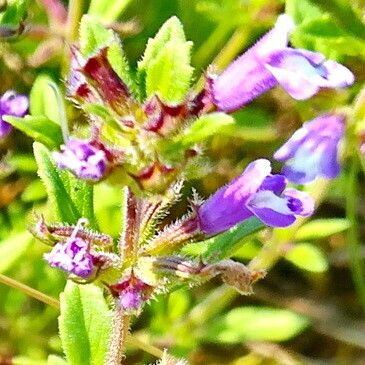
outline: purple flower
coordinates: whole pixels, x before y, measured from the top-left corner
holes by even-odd
[[[228,111],[233,111],[247,104],[263,93],[280,84],[293,98],[300,100],[309,98],[315,94],[323,87],[332,88],[350,86],[354,81],[354,77],[350,70],[336,62],[325,59],[322,54],[301,49],[287,48],[289,36],[294,27],[293,22],[289,16],[281,15],[274,28],[266,34],[252,47],[231,64],[222,74],[212,81],[211,89],[213,102],[219,110]]]
[[[202,230],[206,235],[211,236],[228,229],[241,222],[251,217],[256,216],[264,223],[269,226],[276,227],[285,227],[291,225],[295,220],[297,216],[307,216],[313,214],[314,204],[312,198],[305,193],[292,189],[285,189],[287,182],[284,176],[280,175],[270,175],[271,170],[270,161],[263,159],[259,159],[249,164],[243,173],[227,185],[221,188],[199,207],[197,212]]]
[[[153,288],[138,278],[133,275],[121,282],[110,286],[110,288],[115,296],[119,298],[119,304],[125,311],[130,312],[137,311],[141,309],[143,305],[149,298]]]
[[[71,170],[75,175],[81,179],[96,181],[100,180],[106,175],[108,167],[108,159],[105,150],[97,147],[86,140],[74,139],[70,139],[65,145],[61,146],[61,152],[55,152],[53,156],[59,168]]]
[[[340,173],[340,167],[338,161],[338,150],[340,141],[344,133],[344,118],[342,115],[330,114],[325,114],[306,123],[298,130],[291,137],[274,155],[275,159],[286,162],[282,172],[290,181],[300,184],[304,184],[315,180],[319,175],[328,178],[334,178]]]
[[[26,113],[28,109],[29,105],[27,96],[18,94],[14,91],[10,90],[3,94],[3,95],[0,99],[0,139],[4,138],[11,132],[12,126],[8,123],[3,120],[3,116],[9,115],[19,117],[23,117]]]
[[[94,270],[93,257],[90,253],[88,243],[81,238],[71,237],[64,242],[57,243],[53,248],[50,253],[44,255],[44,257],[49,263],[53,267],[59,268],[68,273],[76,275],[83,278],[87,278],[90,277]]]

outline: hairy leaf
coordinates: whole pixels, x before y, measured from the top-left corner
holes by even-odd
[[[62,344],[69,365],[100,365],[105,363],[106,356],[108,348],[109,337],[111,332],[111,315],[101,289],[92,284],[86,285],[78,285],[69,281],[60,297],[61,311],[59,318],[59,327]]]
[[[241,245],[242,239],[256,232],[264,227],[263,223],[255,217],[253,217],[239,224],[225,232],[216,236],[201,242],[190,244],[183,248],[183,252],[187,254],[203,256],[202,257],[211,262],[218,261],[231,256]]]
[[[34,153],[38,166],[38,173],[42,180],[46,188],[48,197],[51,205],[54,210],[55,218],[63,222],[71,223],[75,223],[80,216],[79,212],[75,204],[71,199],[60,173],[52,159],[50,152],[44,145],[36,142],[34,145]]]
[[[44,116],[30,116],[28,115],[22,118],[11,116],[9,115],[4,117],[4,120],[30,137],[36,141],[41,143],[45,145],[50,148],[58,147],[63,143],[62,132],[60,126],[56,123]]]
[[[218,134],[227,127],[234,124],[234,118],[224,113],[216,113],[212,113],[202,116],[193,122],[192,124],[184,133],[179,139],[184,147],[188,147],[205,140],[210,137]]]
[[[191,51],[192,43],[186,41],[183,29],[181,23],[176,17],[172,17],[162,26],[155,38],[149,40],[147,46],[143,59],[139,62],[138,67],[142,84],[145,84],[146,92],[147,97],[157,94],[163,102],[172,105],[176,105],[183,102],[189,89],[193,71],[193,69],[190,64],[191,59],[190,55]]]

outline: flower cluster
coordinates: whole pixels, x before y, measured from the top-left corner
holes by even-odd
[[[174,285],[173,275],[189,280],[203,280],[219,275],[224,282],[235,287],[242,293],[250,293],[252,283],[264,276],[265,272],[251,272],[240,264],[229,260],[223,260],[213,263],[198,262],[175,254],[186,242],[196,241],[217,235],[251,219],[271,227],[288,227],[299,217],[308,217],[314,212],[314,201],[308,194],[288,185],[289,181],[296,184],[307,184],[319,177],[334,178],[340,173],[339,148],[345,129],[345,116],[336,112],[325,114],[305,123],[272,157],[285,163],[281,174],[273,174],[269,160],[261,159],[251,162],[241,174],[204,201],[192,203],[192,211],[167,227],[160,229],[161,217],[166,217],[168,208],[180,198],[181,184],[176,184],[190,160],[198,154],[198,148],[184,143],[178,137],[186,132],[185,128],[200,116],[210,112],[211,107],[224,112],[231,112],[249,103],[278,84],[292,97],[299,100],[311,97],[322,88],[346,87],[354,83],[354,76],[345,66],[325,58],[321,53],[288,47],[289,36],[295,25],[287,15],[279,16],[276,26],[219,75],[209,74],[206,89],[200,94],[187,93],[186,98],[178,104],[168,103],[157,92],[145,98],[136,95],[130,81],[115,71],[108,55],[112,45],[107,45],[87,56],[76,48],[72,48],[72,64],[67,86],[68,96],[84,110],[91,123],[90,139],[69,138],[58,152],[53,152],[54,160],[60,169],[67,169],[81,179],[97,182],[105,178],[115,169],[122,169],[127,176],[136,182],[134,189],[126,188],[124,192],[123,217],[124,227],[117,244],[100,233],[86,233],[80,226],[55,228],[40,225],[38,236],[51,243],[54,247],[45,257],[49,264],[82,279],[102,281],[123,311],[138,313],[142,307],[153,295]],[[101,241],[108,241],[110,245],[102,245]]]

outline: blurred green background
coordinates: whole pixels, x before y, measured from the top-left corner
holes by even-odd
[[[249,297],[240,296],[217,280],[198,288],[180,290],[151,302],[142,315],[133,325],[133,333],[143,341],[162,348],[169,348],[171,353],[188,359],[191,364],[220,364],[243,365],[278,364],[365,364],[365,328],[364,313],[358,293],[354,288],[351,270],[354,219],[348,216],[348,170],[346,162],[341,176],[330,183],[314,217],[294,232],[290,230],[274,238],[285,241],[282,257],[266,278],[255,287],[255,294]],[[119,30],[130,63],[134,66],[143,52],[148,37],[153,36],[166,19],[175,14],[182,20],[188,40],[195,42],[192,57],[197,82],[209,64],[214,63],[217,70],[221,69],[273,25],[278,15],[287,9],[302,23],[292,38],[293,45],[323,52],[327,56],[345,63],[355,73],[357,81],[352,90],[324,91],[308,101],[296,102],[279,89],[275,89],[235,114],[237,123],[209,141],[205,151],[205,176],[190,180],[185,187],[186,194],[194,186],[204,198],[243,170],[248,162],[259,157],[270,158],[277,147],[304,122],[323,112],[351,105],[365,78],[365,4],[360,0],[279,1],[274,0],[125,0],[108,2],[106,7],[96,1],[90,11],[90,1],[80,1],[82,12],[94,12],[105,24]],[[46,194],[36,172],[37,168],[32,153],[32,141],[17,130],[9,138],[0,142],[0,272],[16,279],[51,296],[58,297],[65,283],[65,274],[48,267],[41,256],[48,248],[33,239],[26,229],[34,218],[34,211],[45,210]],[[29,1],[23,35],[0,42],[1,93],[10,88],[26,93],[47,77],[62,85],[66,68],[62,32],[47,16],[41,1]],[[26,296],[20,292],[0,284],[0,364],[42,365],[50,353],[62,354],[57,327],[58,311]],[[120,225],[119,190],[102,183],[95,190],[97,214],[102,230],[117,237]],[[359,236],[360,265],[365,252],[362,242],[365,236],[364,174],[359,170],[355,175],[359,188],[356,196],[356,232]],[[246,263],[256,255],[264,243],[274,239],[268,230],[246,240],[234,258]],[[153,356],[130,346],[126,364],[145,364],[154,360]],[[35,107],[42,108],[46,115],[57,113],[50,97],[44,99]],[[82,116],[71,105],[67,105],[70,120],[78,121]],[[183,201],[173,212],[176,217],[184,211],[185,205]]]

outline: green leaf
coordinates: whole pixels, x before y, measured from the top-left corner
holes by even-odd
[[[12,125],[36,141],[41,143],[45,145],[50,148],[58,147],[63,143],[62,132],[60,126],[46,117],[44,116],[30,116],[28,115],[23,118],[16,117],[8,115],[4,117],[4,120]]]
[[[309,321],[304,317],[287,310],[278,309],[267,307],[255,307],[243,307],[234,309],[226,314],[211,321],[208,325],[203,338],[210,341],[230,344],[239,343],[246,341],[267,341],[278,342],[288,340],[297,335],[301,332],[309,325]]]
[[[40,74],[36,79],[33,84],[30,94],[30,112],[33,117],[46,117],[50,120],[61,125],[62,116],[61,118],[59,107],[60,108],[57,97],[52,89],[57,90],[60,96],[62,94],[57,85],[49,75],[45,74]],[[65,108],[64,105],[61,105],[62,108]]]
[[[24,255],[26,254],[33,240],[33,236],[27,232],[24,232],[15,234],[9,236],[6,240],[0,241],[0,273],[3,273],[8,270],[12,268],[15,263]]]
[[[286,259],[298,267],[305,270],[312,272],[320,273],[325,272],[328,268],[328,262],[326,257],[322,251],[317,247],[312,244],[308,243],[298,243],[285,254],[285,259]]]
[[[116,1],[104,0],[91,0],[88,12],[89,15],[92,15],[105,22],[112,22],[117,20],[121,16],[132,0],[120,0]]]
[[[182,24],[178,18],[174,16],[169,19],[163,24],[154,38],[149,38],[142,60],[138,64],[139,71],[146,71],[150,64],[158,55],[169,41],[176,41],[180,43],[185,43],[186,41],[185,35]]]
[[[94,213],[94,200],[93,185],[86,181],[81,180],[70,174],[69,175],[69,180],[70,188],[69,193],[72,201],[76,203],[80,217],[87,218],[91,227],[95,229],[99,229],[98,228],[96,220]]]
[[[60,297],[61,313],[59,317],[59,328],[63,349],[66,355],[66,359],[70,365],[100,365],[105,363],[109,339],[111,332],[111,313],[104,298],[102,289],[91,284],[87,285],[78,285],[69,280],[64,291]]]
[[[17,25],[25,18],[27,9],[28,9],[28,0],[16,0],[7,4],[5,11],[0,14],[0,24],[9,25]]]
[[[216,112],[218,113],[211,113],[200,117],[194,121],[179,139],[184,147],[188,147],[203,141],[212,136],[218,134],[227,127],[234,124],[234,118],[224,113]]]
[[[295,24],[300,24],[311,19],[314,19],[321,16],[323,13],[321,9],[311,0],[303,0],[299,1],[295,0],[286,0],[285,4],[286,4],[285,12],[293,18]]]
[[[221,234],[201,242],[189,244],[182,249],[182,252],[186,254],[202,256],[205,260],[212,261],[218,261],[231,256],[242,244],[242,239],[256,232],[264,227],[263,223],[255,217],[253,217],[239,224],[227,231]]]
[[[329,14],[325,14],[318,18],[314,19],[307,22],[298,27],[292,37],[292,42],[297,46],[311,48],[319,51],[323,53],[328,57],[333,58],[340,58],[344,56],[357,56],[365,58],[365,41],[347,32],[347,30],[334,23],[332,16]]]
[[[189,89],[193,71],[190,63],[191,59],[190,55],[191,51],[192,43],[186,41],[182,25],[178,18],[172,16],[160,29],[155,38],[149,40],[146,49],[143,59],[139,62],[138,67],[142,84],[145,84],[147,97],[157,94],[164,103],[171,105],[176,105],[183,102]]]
[[[80,25],[80,49],[82,54],[86,57],[93,55],[103,48],[110,45],[114,39],[114,34],[112,30],[108,30],[99,23],[95,17],[88,15],[83,15]]]
[[[54,355],[49,355],[48,359],[47,360],[47,365],[67,365],[68,363],[62,358],[58,356]]]
[[[42,144],[35,142],[34,145],[34,153],[38,166],[38,173],[42,180],[46,188],[48,196],[51,206],[54,210],[55,218],[63,222],[72,223],[76,223],[77,219],[80,218],[80,214],[76,206],[72,200],[64,184],[61,174],[53,161],[49,150]]]
[[[325,238],[334,234],[342,232],[346,230],[350,227],[351,223],[347,219],[335,218],[330,219],[321,219],[313,220],[305,224],[299,228],[295,236],[295,240],[299,241],[303,241],[315,239]]]

